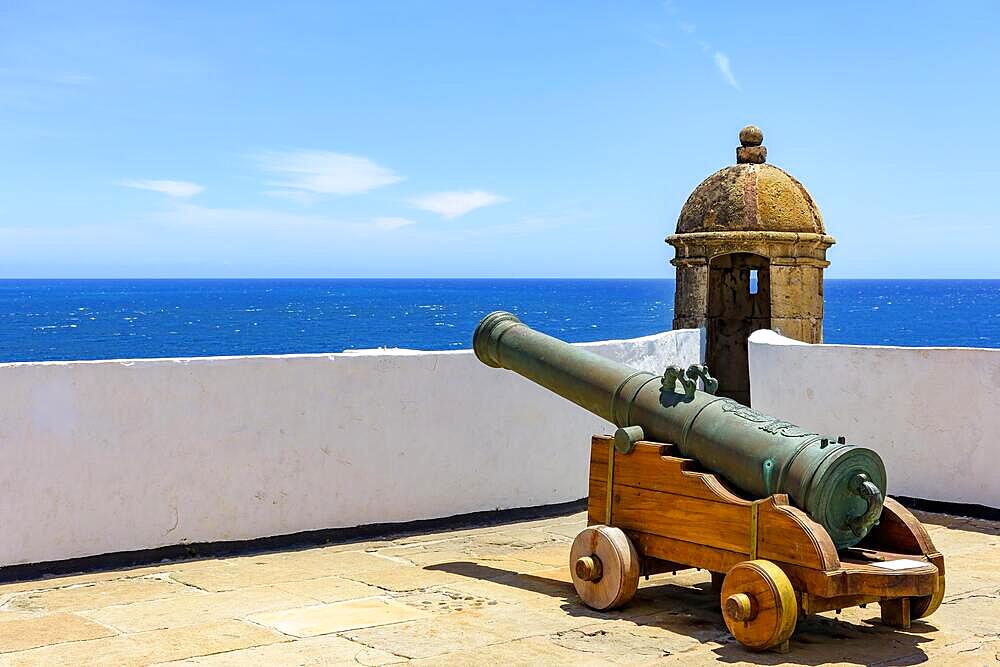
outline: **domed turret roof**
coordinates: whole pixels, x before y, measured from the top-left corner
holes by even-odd
[[[765,163],[766,152],[761,131],[753,126],[746,126],[740,133],[741,146],[737,150],[737,164],[726,167],[711,175],[696,187],[683,206],[677,224],[676,233],[743,231],[774,231],[825,234],[822,218],[814,201],[802,184],[782,169]]]

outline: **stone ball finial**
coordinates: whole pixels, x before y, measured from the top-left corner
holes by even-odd
[[[739,138],[742,146],[746,147],[753,146],[761,146],[763,139],[763,135],[761,129],[754,125],[747,125],[739,132]]]
[[[762,145],[763,137],[762,131],[757,126],[751,125],[747,125],[740,131],[739,135],[741,146],[736,149],[738,164],[761,164],[765,162],[767,153],[766,148]]]

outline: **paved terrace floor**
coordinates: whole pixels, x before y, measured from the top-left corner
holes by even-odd
[[[643,582],[637,598],[624,611],[601,615],[582,606],[569,582],[567,560],[570,541],[585,524],[583,513],[536,521],[211,560],[174,561],[153,566],[0,585],[0,665],[181,664],[212,665],[384,665],[410,662],[415,665],[478,665],[804,664],[889,665],[931,664],[992,665],[1000,661],[1000,523],[920,513],[948,564],[948,594],[938,613],[903,632],[881,626],[876,605],[815,616],[800,622],[789,653],[747,654],[727,633],[704,571],[659,575]]]

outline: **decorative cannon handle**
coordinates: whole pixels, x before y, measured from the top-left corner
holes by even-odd
[[[863,498],[867,504],[867,508],[861,515],[848,519],[847,525],[855,535],[862,536],[876,523],[883,505],[883,499],[880,489],[863,473],[859,473],[854,479],[852,485],[852,491]]]
[[[663,375],[663,387],[668,391],[676,391],[676,383],[680,380],[685,397],[689,399],[693,397],[697,388],[697,380],[701,378],[705,393],[714,395],[718,389],[719,383],[709,372],[707,366],[700,364],[691,364],[685,372],[681,367],[674,365],[668,366]]]
[[[676,391],[676,383],[680,380],[684,394],[687,398],[691,398],[695,395],[696,387],[696,380],[687,376],[681,367],[675,365],[671,365],[666,368],[663,376],[662,385],[665,390],[672,392]]]
[[[707,366],[700,364],[694,364],[689,366],[686,372],[687,377],[696,381],[700,378],[703,384],[703,389],[707,394],[715,395],[719,386],[719,382],[709,372]]]

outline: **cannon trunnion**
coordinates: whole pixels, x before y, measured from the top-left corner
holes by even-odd
[[[641,576],[692,568],[709,570],[727,626],[739,642],[751,650],[786,649],[799,615],[878,602],[883,622],[901,628],[936,611],[945,593],[944,560],[918,520],[897,502],[885,496],[885,470],[879,457],[871,450],[805,430],[712,394],[714,381],[704,367],[668,368],[663,376],[638,371],[532,330],[508,313],[493,313],[482,320],[474,335],[474,352],[487,365],[511,369],[619,426],[614,436],[594,436],[591,448],[587,528],[577,536],[570,553],[571,576],[579,596],[590,607],[605,611],[626,605],[634,596]],[[700,380],[708,391],[699,391],[694,384]]]

